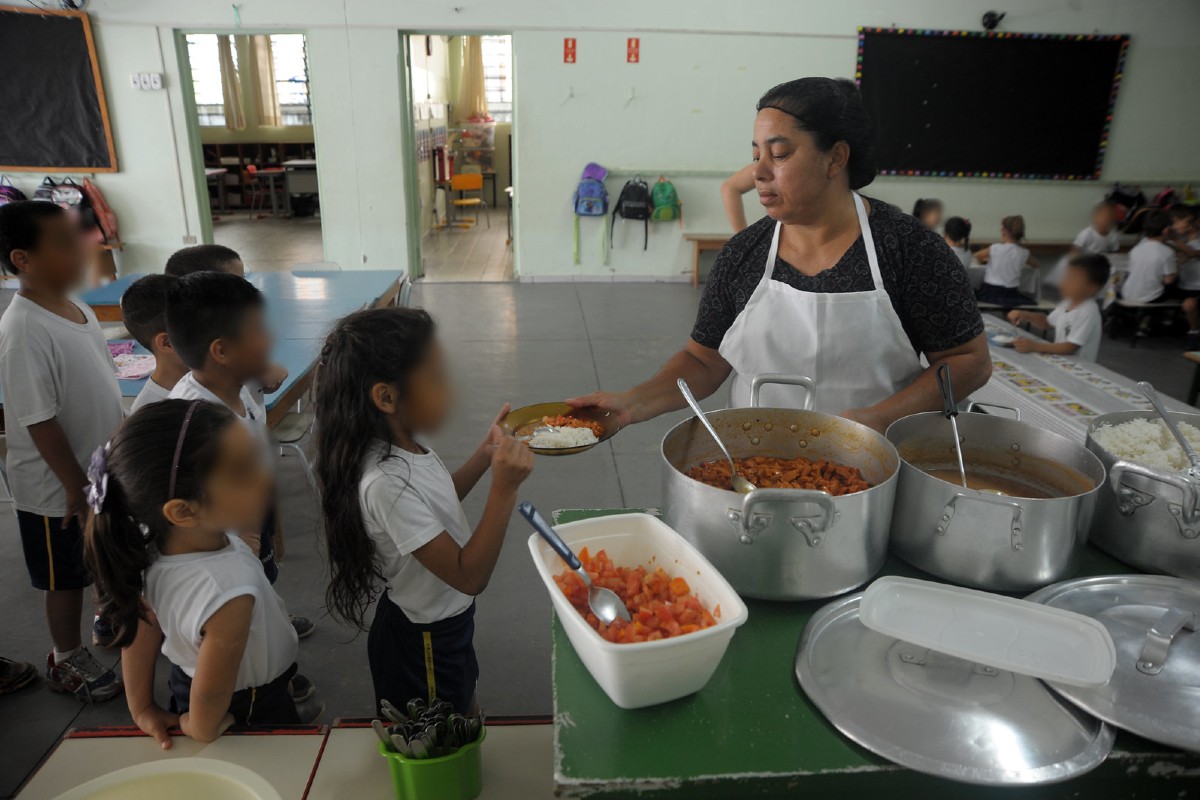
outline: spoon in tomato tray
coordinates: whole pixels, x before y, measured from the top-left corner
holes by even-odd
[[[608,589],[594,586],[590,577],[573,551],[559,536],[530,502],[521,502],[518,506],[519,513],[528,520],[535,530],[551,547],[564,563],[578,575],[588,590],[588,600],[590,609],[602,623],[610,624],[619,618],[627,622],[631,621],[631,616],[624,603],[616,593]]]

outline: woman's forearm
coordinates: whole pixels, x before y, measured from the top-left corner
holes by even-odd
[[[722,384],[731,372],[731,366],[715,351],[689,341],[687,346],[669,359],[652,378],[625,393],[633,422],[641,422],[684,407],[686,403],[677,385],[678,378],[683,378],[698,399],[703,399],[714,393]]]

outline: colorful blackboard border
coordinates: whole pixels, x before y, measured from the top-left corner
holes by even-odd
[[[1053,174],[971,171],[894,170],[880,169],[877,173],[882,176],[966,178],[1024,180],[1090,181],[1101,179],[1103,160],[1107,150],[1117,94],[1124,73],[1130,38],[1129,34],[1070,34],[1024,33],[1000,31],[980,31],[871,27],[859,26],[855,70],[855,82],[861,89],[864,42],[866,34],[942,37],[1048,40],[1053,41],[1120,41],[1121,45],[1109,99],[1105,121],[1097,151],[1095,166],[1091,174]]]

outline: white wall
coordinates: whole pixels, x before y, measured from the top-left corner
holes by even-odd
[[[980,16],[995,0],[896,2],[889,0],[763,0],[752,6],[720,0],[647,3],[633,0],[586,3],[528,0],[462,5],[456,0],[248,0],[238,5],[243,31],[307,31],[327,257],[349,267],[402,267],[407,256],[399,125],[399,30],[513,31],[518,110],[517,267],[523,276],[675,276],[687,270],[689,257],[674,225],[657,225],[648,254],[642,255],[631,231],[618,231],[618,249],[608,267],[600,263],[593,233],[585,230],[585,264],[572,266],[569,197],[579,171],[588,160],[629,168],[693,167],[727,171],[746,162],[754,99],[775,80],[804,74],[849,75],[853,66],[855,26],[874,25],[978,29]],[[1132,33],[1133,38],[1101,185],[882,178],[868,191],[906,206],[915,196],[938,196],[986,232],[987,221],[1017,210],[1027,215],[1032,239],[1068,237],[1080,227],[1088,205],[1111,180],[1200,180],[1200,151],[1192,140],[1200,125],[1194,86],[1200,63],[1194,35],[1200,28],[1200,5],[1192,0],[1004,0],[1005,29],[1016,31]],[[187,152],[172,30],[235,30],[234,10],[226,0],[93,0],[89,7],[98,41],[122,172],[98,178],[119,215],[128,249],[121,269],[154,269],[201,226],[193,173],[176,170],[175,147]],[[688,228],[707,229],[722,225],[714,175],[679,178]],[[167,92],[133,92],[124,77],[131,71],[161,71],[167,75]],[[635,67],[624,64],[624,37],[641,35],[643,62]],[[570,67],[561,63],[563,35],[579,38],[580,62]],[[562,106],[566,87],[591,94]],[[639,99],[623,107],[632,85]]]
[[[438,127],[447,127],[446,104],[450,103],[450,70],[447,37],[439,35],[429,37],[431,54],[426,55],[425,35],[410,36],[411,98],[414,109],[414,125],[417,130],[432,130]],[[435,222],[436,186],[433,177],[433,160],[415,162],[418,173],[418,198],[420,205],[420,235],[424,235],[431,230]]]

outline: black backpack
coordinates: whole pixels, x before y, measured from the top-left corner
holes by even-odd
[[[640,176],[636,176],[624,185],[616,202],[613,209],[613,220],[615,229],[615,221],[618,216],[625,220],[641,220],[645,225],[643,250],[647,250],[648,242],[648,223],[653,213],[653,202],[651,192],[646,182]],[[610,229],[610,247],[612,244],[612,233]]]

